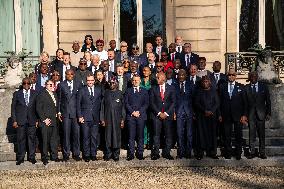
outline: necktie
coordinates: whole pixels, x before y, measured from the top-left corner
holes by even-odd
[[[122,76],[118,76],[119,86],[118,86],[120,91],[122,91],[123,84],[123,80]]]
[[[193,78],[195,76],[190,76],[190,79],[191,83],[195,84]]]
[[[72,93],[72,82],[68,82],[69,85],[68,85],[71,95]]]
[[[28,106],[29,102],[29,100],[28,91],[25,91],[24,96],[26,106]]]
[[[231,99],[232,95],[234,87],[233,83],[230,83],[230,92],[229,93]]]
[[[160,96],[163,102],[164,98],[164,90],[162,85],[160,85]]]
[[[138,93],[139,92],[137,87],[133,88],[135,89],[135,93]]]
[[[180,93],[183,94],[185,93],[184,86],[184,82],[181,82]]]
[[[181,50],[180,46],[178,46],[178,47],[178,51],[180,54]]]
[[[253,84],[252,91],[253,89],[253,94],[256,94],[257,90],[256,92],[256,84]]]
[[[93,90],[91,86],[90,89],[90,94],[93,98]]]
[[[218,82],[219,78],[219,74],[215,74],[215,81]]]
[[[190,62],[190,58],[188,54],[187,54],[186,67],[188,66]]]
[[[172,52],[171,60],[174,61],[175,54],[173,53]]]

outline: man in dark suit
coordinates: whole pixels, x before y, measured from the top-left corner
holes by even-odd
[[[96,72],[96,71],[100,69],[100,64],[99,66],[100,62],[100,59],[98,54],[94,54],[93,56],[92,54],[91,62],[92,62],[90,66],[86,68],[88,69],[86,70],[88,70],[93,73],[94,76]]]
[[[227,78],[225,74],[221,73],[220,74],[221,66],[221,62],[219,61],[214,61],[213,64],[213,73],[210,74],[210,78],[212,86],[216,88],[218,91],[219,85],[220,85],[227,82]]]
[[[259,82],[258,81],[258,76],[257,72],[253,72],[249,73],[249,78],[250,84],[245,85],[245,90],[247,98],[248,106],[248,110],[249,132],[250,154],[247,158],[251,159],[257,156],[255,151],[256,141],[256,132],[257,132],[259,139],[259,157],[263,159],[267,158],[265,154],[265,121],[269,120],[271,115],[271,106],[269,90],[267,88],[263,83]]]
[[[76,111],[76,98],[78,91],[81,86],[81,84],[75,81],[74,78],[75,73],[73,69],[68,69],[65,74],[66,78],[66,80],[65,80],[59,84],[58,91],[58,116],[59,120],[63,123],[63,158],[64,162],[69,160],[71,144],[71,135],[72,137],[72,143],[73,141],[72,148],[73,146],[72,153],[73,157],[76,161],[80,161],[81,160],[80,155],[80,128],[77,122]],[[71,133],[71,129],[72,131],[72,136]]]
[[[129,57],[127,49],[128,47],[127,43],[125,41],[121,41],[120,46],[120,50],[115,53],[115,61],[118,62],[122,62]]]
[[[115,58],[115,54],[114,50],[108,50],[108,61],[110,66],[109,67],[109,71],[114,72],[116,72],[116,66],[118,62]]]
[[[140,55],[141,64],[140,65],[141,70],[143,70],[143,67],[147,66],[149,61],[149,54],[152,53],[153,53],[153,54],[155,58],[151,58],[154,59],[154,62],[158,60],[159,58],[158,54],[157,54],[153,51],[153,47],[152,43],[146,43],[145,49],[146,51]]]
[[[199,59],[199,55],[196,54],[191,51],[191,44],[189,43],[185,43],[183,47],[184,49],[183,51],[180,55],[180,59],[182,66],[183,69],[187,70],[189,68],[190,64],[197,64]]]
[[[136,155],[137,159],[141,160],[143,159],[144,143],[144,130],[145,122],[147,119],[147,115],[146,111],[149,105],[149,95],[147,90],[143,88],[140,87],[141,79],[139,75],[134,75],[132,78],[132,83],[133,87],[127,89],[125,96],[126,118],[128,126],[128,135],[129,133],[128,140],[129,148],[127,160],[131,160],[134,159],[135,145],[135,138],[137,138],[137,148]]]
[[[17,129],[17,143],[18,149],[16,158],[17,160],[16,165],[19,165],[24,162],[25,153],[28,152],[28,158],[31,163],[34,164],[36,163],[35,156],[35,147],[36,127],[38,123],[36,114],[35,109],[35,101],[37,93],[33,90],[30,89],[31,82],[29,78],[24,78],[22,81],[22,89],[21,89],[13,94],[11,109],[11,116],[13,124],[13,128]],[[25,145],[28,144],[28,146]]]
[[[160,142],[161,129],[164,128],[165,138],[165,148],[163,149],[162,156],[167,159],[171,160],[174,158],[170,154],[171,149],[172,145],[172,123],[174,116],[174,111],[176,100],[176,95],[174,86],[169,86],[171,85],[166,84],[166,77],[164,73],[160,72],[157,76],[157,81],[158,85],[154,86],[150,89],[150,106],[152,111],[151,115],[153,122],[153,147],[151,153],[151,159],[156,160],[160,158],[159,152]]]
[[[132,79],[134,75],[139,75],[138,64],[132,61],[130,63],[130,71],[126,73],[125,74],[125,75],[128,80],[128,85],[126,86],[131,87],[132,87],[132,83],[131,79]]]
[[[125,94],[127,88],[128,82],[128,78],[124,72],[124,68],[123,64],[117,64],[116,67],[116,72],[118,83],[118,90],[122,91],[123,94]]]
[[[181,69],[178,74],[178,83],[175,84],[175,88],[177,97],[175,110],[177,122],[177,141],[178,143],[177,158],[182,159],[183,157],[190,158],[191,158],[192,142],[192,89],[190,84],[187,80],[186,70]]]
[[[70,60],[70,53],[68,52],[64,52],[63,57],[63,64],[59,64],[55,65],[55,70],[58,71],[60,76],[61,76],[61,80],[59,81],[64,81],[66,79],[65,74],[66,70],[72,69],[75,73],[76,69],[76,67],[72,66]]]
[[[195,64],[191,64],[189,68],[189,75],[188,79],[192,87],[193,93],[194,94],[196,90],[200,85],[201,79],[198,75],[197,77],[198,68],[197,70],[197,65]]]
[[[96,157],[97,153],[97,141],[98,129],[100,117],[99,118],[100,113],[101,103],[103,95],[101,87],[94,85],[95,80],[93,75],[91,74],[87,76],[87,85],[80,89],[77,96],[77,116],[81,125],[82,129],[83,137],[83,157],[86,162],[89,162],[90,160],[95,161],[98,159]]]
[[[32,73],[29,74],[29,78],[30,78],[31,83],[30,87],[32,91],[33,90],[38,93],[39,92],[45,88],[41,86],[42,85],[37,84],[37,76],[36,74],[32,72]]]
[[[165,52],[168,53],[168,51],[167,47],[163,46],[163,40],[161,36],[157,36],[155,40],[156,45],[154,46],[153,51],[154,52],[159,56],[157,57],[159,57],[157,61],[160,61],[161,57],[161,52]]]
[[[42,161],[44,165],[48,165],[48,153],[49,147],[51,151],[50,154],[50,160],[58,162],[58,160],[59,162],[57,149],[58,145],[57,121],[56,116],[57,118],[57,106],[58,102],[56,93],[53,92],[54,88],[54,82],[51,80],[47,80],[45,86],[46,89],[40,92],[37,97],[36,102],[36,111],[39,117],[40,123],[39,125],[41,129],[42,141]]]
[[[62,65],[63,63],[63,58],[64,50],[60,48],[59,47],[56,51],[56,58],[51,62],[49,66],[50,70],[50,72],[53,72],[57,66]]]
[[[239,83],[235,81],[236,77],[235,70],[231,69],[228,73],[228,82],[227,82],[220,86],[220,102],[221,116],[219,119],[224,125],[224,155],[225,159],[231,159],[232,153],[232,146],[231,142],[233,126],[234,126],[235,138],[236,141],[235,148],[236,159],[239,160],[241,159],[242,147],[242,125],[247,125],[247,102],[245,94],[244,87]]]
[[[174,62],[176,59],[180,59],[180,53],[178,52],[176,52],[176,45],[175,43],[171,43],[168,48],[169,49],[168,56],[168,61]]]
[[[41,64],[39,68],[40,69],[40,73],[37,75],[36,84],[37,85],[43,87],[45,87],[45,83],[49,78],[50,80],[50,73],[48,71],[48,65],[46,64]]]
[[[114,77],[114,73],[110,71],[109,70],[109,62],[107,60],[103,60],[101,64],[102,64],[102,68],[105,79],[107,82],[113,77]]]

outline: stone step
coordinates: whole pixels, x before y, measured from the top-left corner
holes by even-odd
[[[265,140],[265,145],[268,146],[284,146],[284,137],[266,137]],[[245,138],[244,136],[244,140],[246,140],[246,144],[249,144],[249,138]],[[259,139],[257,138],[256,137],[257,145],[259,144]]]
[[[265,132],[266,137],[283,137],[284,139],[284,129],[266,129]],[[243,129],[243,137],[248,138],[249,136],[249,129]]]

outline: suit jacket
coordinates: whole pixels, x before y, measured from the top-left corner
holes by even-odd
[[[224,121],[228,120],[239,121],[242,115],[248,116],[247,115],[247,101],[243,85],[235,81],[235,85],[233,90],[231,100],[230,98],[228,90],[228,82],[224,83],[225,84],[220,85],[219,93],[220,99],[220,106],[221,114],[223,118]]]
[[[146,66],[147,66],[148,62],[147,52],[145,52],[141,54],[140,57],[141,64],[140,67],[142,67],[142,68]],[[153,54],[154,52],[156,59],[156,63],[158,61],[159,57],[160,56],[153,51]]]
[[[100,119],[100,112],[101,104],[103,96],[102,92],[101,87],[96,86],[94,87],[93,96],[91,96],[87,86],[85,86],[79,90],[77,97],[77,118],[84,117],[85,122],[86,121],[94,121],[98,126]]]
[[[57,67],[58,67],[63,64],[63,61],[59,60],[56,58],[50,63],[50,68],[51,72],[49,73],[52,73],[56,68]]]
[[[63,68],[64,64],[58,64],[56,65],[55,66],[55,70],[58,71],[61,77],[61,81],[65,80],[65,78],[63,78]],[[71,68],[74,72],[75,74],[76,70],[76,67],[75,67],[70,64],[70,70]]]
[[[163,112],[161,111],[163,110],[169,115],[167,119],[172,120],[173,120],[174,111],[176,102],[176,96],[175,87],[167,84],[165,85],[164,100],[163,102],[160,95],[160,87],[159,85],[153,86],[152,87],[150,90],[150,107],[152,111],[151,118],[152,116],[152,119],[156,118],[159,112]]]
[[[174,60],[172,60],[171,53],[168,53],[168,59],[167,57],[168,61],[173,61],[177,59],[180,59],[181,53],[177,52],[175,52],[174,56]]]
[[[54,102],[51,96],[46,89],[43,89],[38,95],[36,99],[36,111],[39,117],[41,124],[45,119],[49,118],[51,121],[51,126],[56,126],[57,105],[58,103],[57,94],[53,92],[56,103],[56,105]]]
[[[38,74],[37,77],[36,85],[40,86],[43,88],[45,87],[43,86],[41,86],[41,79],[41,74]],[[48,75],[48,79],[52,78],[51,77],[50,74],[46,74]]]
[[[139,87],[139,92],[135,93],[134,92],[134,88],[132,87],[130,88],[128,88],[125,94],[125,99],[126,115],[126,119],[130,119],[134,117],[130,115],[135,111],[139,111],[140,112],[140,116],[139,119],[147,120],[147,113],[146,111],[149,105],[149,94],[147,90],[141,87]]]
[[[117,51],[115,54],[115,61],[117,62],[121,62],[124,60],[120,59],[123,57],[121,57],[122,55],[121,51]],[[128,51],[127,53],[127,57],[125,58],[129,57]]]
[[[188,70],[189,66],[188,64],[186,67],[186,63],[185,54],[186,53],[182,52],[179,57],[180,59],[181,65],[183,69]],[[199,59],[199,55],[195,54],[196,53],[191,52],[190,60],[190,64],[197,64]]]
[[[34,90],[30,90],[29,102],[28,106],[26,105],[24,96],[23,89],[19,89],[21,90],[14,92],[12,101],[11,110],[11,117],[13,122],[17,122],[18,125],[23,125],[28,124],[34,126],[36,125],[37,118],[36,113],[36,108],[35,103],[37,94]]]
[[[220,72],[219,79],[217,82],[215,78],[215,73],[213,72],[209,75],[211,82],[212,86],[216,88],[217,89],[218,89],[220,85],[227,82],[227,76],[225,74],[221,73]]]
[[[161,52],[167,52],[168,54],[168,48],[164,46],[162,46]],[[153,52],[155,52],[156,54],[156,50],[157,46],[154,46],[153,48]]]
[[[111,71],[107,71],[108,74],[106,79],[105,77],[106,82],[107,81],[108,81],[113,77],[116,75],[112,72]],[[104,75],[105,75],[105,74],[104,73]]]
[[[188,116],[192,117],[192,105],[193,89],[191,85],[190,86],[190,82],[186,81],[185,84],[185,92],[182,91],[180,87],[180,82],[178,82],[174,83],[174,85],[176,93],[176,104],[175,108],[176,116],[180,118],[183,112],[184,111],[187,115]]]
[[[41,86],[41,85],[37,83],[33,84],[35,85],[35,89],[31,88],[31,90],[36,91],[34,92],[38,93],[44,89],[45,88]]]
[[[76,97],[79,90],[81,86],[82,85],[74,80],[73,81],[73,85],[72,94],[71,92],[68,85],[67,80],[61,82],[58,87],[58,112],[60,112],[64,119],[65,118],[76,118],[76,110],[77,104]]]
[[[249,119],[254,119],[254,115],[256,114],[259,120],[265,120],[265,118],[268,114],[270,117],[271,113],[271,104],[269,91],[265,85],[265,84],[258,82],[258,90],[255,94],[252,92],[252,88],[250,83],[245,86],[245,90],[247,99],[248,111]]]

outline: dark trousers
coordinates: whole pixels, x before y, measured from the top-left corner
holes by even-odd
[[[137,155],[143,155],[144,147],[143,142],[144,144],[144,132],[145,120],[134,118],[130,118],[130,120],[128,120],[128,140],[129,150],[128,154],[130,155],[134,155],[135,149],[135,138],[137,138]]]
[[[97,153],[97,144],[98,126],[94,122],[90,121],[91,122],[84,122],[82,125],[83,143],[83,155],[84,157],[88,157],[93,156],[91,157],[96,157]]]
[[[178,143],[177,155],[180,157],[188,156],[191,155],[192,145],[192,118],[186,115],[185,111],[184,113],[177,117],[177,145]]]
[[[159,118],[154,118],[153,121],[153,146],[151,154],[154,155],[159,155],[160,141],[160,137],[162,129],[163,128],[165,136],[165,146],[162,154],[166,156],[171,154],[170,153],[172,145],[172,120],[166,120],[168,119],[163,120],[157,119]]]
[[[256,115],[255,113],[254,115],[250,117],[249,122],[249,136],[250,150],[252,154],[255,154],[256,138],[256,132],[257,132],[259,139],[259,153],[261,154],[265,154],[265,120],[259,120]]]
[[[19,160],[24,159],[26,151],[27,153],[28,151],[28,159],[34,159],[35,157],[35,147],[36,129],[35,125],[34,125],[24,124],[26,125],[22,125],[18,126],[17,131],[17,145],[18,149],[17,154],[17,160]]]
[[[111,158],[111,157],[115,158],[119,158],[120,154],[120,148],[113,148],[109,146],[106,145],[105,150],[104,156],[107,158]]]
[[[225,155],[227,155],[231,156],[232,154],[232,136],[233,128],[234,126],[235,140],[236,155],[241,155],[242,151],[242,125],[239,121],[225,120],[224,125],[224,150]]]
[[[57,130],[58,132],[57,126],[47,126],[43,123],[41,127],[42,143],[42,160],[47,160],[48,158],[48,152],[50,148],[50,155],[52,159],[54,159],[58,158],[58,153],[57,149],[58,145],[58,135]]]
[[[72,155],[75,156],[79,156],[80,154],[80,128],[76,118],[64,118],[63,121],[63,155],[64,157],[68,157],[70,156],[71,140],[71,136],[72,138]]]

